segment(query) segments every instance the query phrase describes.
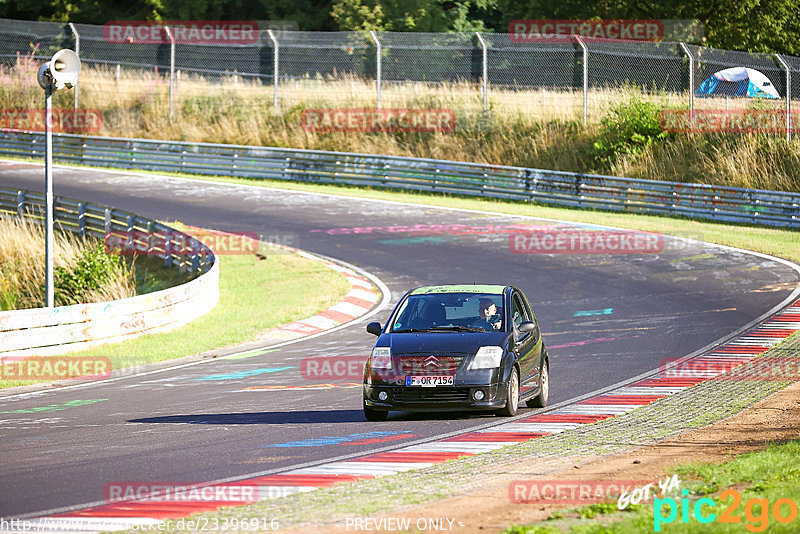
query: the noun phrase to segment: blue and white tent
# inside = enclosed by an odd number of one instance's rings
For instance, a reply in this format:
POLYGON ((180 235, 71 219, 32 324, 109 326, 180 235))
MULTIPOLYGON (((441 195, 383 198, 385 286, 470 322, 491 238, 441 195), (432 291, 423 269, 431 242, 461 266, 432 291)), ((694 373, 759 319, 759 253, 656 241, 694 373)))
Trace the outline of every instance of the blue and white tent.
POLYGON ((702 83, 696 92, 697 97, 728 96, 742 96, 754 98, 781 99, 781 97, 766 75, 754 69, 743 67, 733 67, 716 72, 702 83))

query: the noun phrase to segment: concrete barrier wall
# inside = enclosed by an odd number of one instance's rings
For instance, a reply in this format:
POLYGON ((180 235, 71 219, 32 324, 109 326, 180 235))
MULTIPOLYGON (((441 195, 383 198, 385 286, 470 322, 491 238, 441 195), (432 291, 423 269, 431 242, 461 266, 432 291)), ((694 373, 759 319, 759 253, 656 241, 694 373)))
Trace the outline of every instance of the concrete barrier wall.
MULTIPOLYGON (((101 344, 126 340, 145 334, 165 331, 181 326, 211 310, 219 300, 219 263, 211 250, 200 242, 196 257, 175 257, 165 253, 156 253, 168 266, 187 272, 187 277, 199 275, 183 284, 159 291, 114 301, 65 306, 7 311, 0 312, 0 357, 8 356, 53 355, 101 344)), ((97 235, 111 231, 120 232, 128 231, 139 238, 144 231, 167 232, 171 235, 180 235, 191 241, 191 236, 151 220, 122 211, 58 197, 56 204, 56 224, 63 220, 74 220, 77 209, 84 214, 88 208, 112 214, 95 223, 89 218, 76 232, 97 235)), ((43 196, 30 192, 0 188, 0 216, 18 216, 22 214, 34 220, 40 220, 43 196), (9 200, 13 200, 16 205, 12 211, 9 200)))

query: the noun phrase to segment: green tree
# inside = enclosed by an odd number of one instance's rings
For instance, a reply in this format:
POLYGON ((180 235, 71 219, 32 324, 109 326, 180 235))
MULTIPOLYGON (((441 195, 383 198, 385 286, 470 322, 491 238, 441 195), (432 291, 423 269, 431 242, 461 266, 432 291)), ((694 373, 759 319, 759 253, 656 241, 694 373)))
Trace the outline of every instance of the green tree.
POLYGON ((330 14, 332 0, 260 0, 256 2, 245 0, 133 0, 125 3, 112 0, 27 0, 23 2, 16 0, 0 0, 0 18, 103 24, 112 20, 279 20, 295 22, 299 30, 335 30, 330 14))
POLYGON ((700 21, 705 29, 704 45, 713 47, 756 52, 776 52, 800 55, 800 4, 795 0, 640 0, 634 3, 627 0, 527 0, 520 2, 516 0, 499 0, 499 11, 505 14, 502 21, 495 29, 499 31, 507 31, 509 22, 516 19, 586 19, 591 18, 614 19, 695 19, 700 21))
POLYGON ((463 0, 459 1, 425 0, 334 0, 331 11, 331 16, 339 30, 370 30, 432 32, 465 31, 482 31, 486 29, 482 18, 496 7, 498 0, 463 0))

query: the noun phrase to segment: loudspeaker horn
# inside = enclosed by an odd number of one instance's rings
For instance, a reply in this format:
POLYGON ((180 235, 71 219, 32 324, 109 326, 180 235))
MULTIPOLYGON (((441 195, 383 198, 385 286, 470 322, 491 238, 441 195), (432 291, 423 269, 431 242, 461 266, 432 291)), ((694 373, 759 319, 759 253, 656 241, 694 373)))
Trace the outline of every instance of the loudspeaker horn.
POLYGON ((37 78, 39 83, 42 88, 46 88, 48 84, 55 84, 55 90, 73 87, 77 81, 80 70, 81 64, 79 57, 75 52, 69 49, 62 49, 54 54, 51 60, 40 67, 37 78))

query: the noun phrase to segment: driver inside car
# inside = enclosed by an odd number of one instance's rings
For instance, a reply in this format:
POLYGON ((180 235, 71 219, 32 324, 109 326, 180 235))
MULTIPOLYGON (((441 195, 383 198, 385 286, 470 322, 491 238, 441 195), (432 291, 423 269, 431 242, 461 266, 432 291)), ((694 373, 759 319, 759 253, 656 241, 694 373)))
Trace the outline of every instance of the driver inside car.
POLYGON ((501 317, 498 312, 498 308, 492 299, 484 298, 479 301, 479 319, 471 326, 488 330, 492 329, 497 330, 501 329, 502 325, 501 317))

